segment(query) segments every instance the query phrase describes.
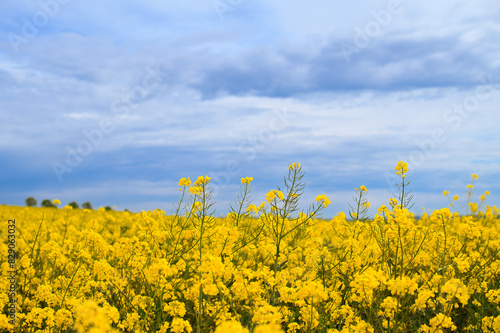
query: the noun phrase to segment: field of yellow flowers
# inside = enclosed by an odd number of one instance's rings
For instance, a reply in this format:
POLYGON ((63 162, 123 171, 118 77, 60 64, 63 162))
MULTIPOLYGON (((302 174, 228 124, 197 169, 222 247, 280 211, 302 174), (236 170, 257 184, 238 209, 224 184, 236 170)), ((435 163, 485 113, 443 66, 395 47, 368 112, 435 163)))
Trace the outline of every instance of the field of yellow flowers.
POLYGON ((446 208, 416 218, 407 210, 411 200, 406 179, 407 165, 401 161, 395 169, 401 179, 399 196, 380 208, 373 219, 367 219, 365 214, 369 206, 366 186, 358 187, 349 219, 342 212, 331 220, 319 219, 321 210, 331 203, 326 195, 319 195, 308 211, 299 211, 299 199, 304 190, 303 173, 300 163, 291 165, 283 187, 271 190, 260 205, 249 202, 252 178, 241 178, 241 191, 226 218, 213 218, 210 177, 200 177, 194 183, 188 178, 180 179, 180 200, 172 216, 161 210, 138 213, 64 208, 0 207, 1 220, 5 221, 0 231, 4 255, 0 257, 3 278, 0 287, 0 331, 5 332, 194 332, 237 333, 250 332, 500 332, 500 225, 499 212, 496 207, 482 207, 487 192, 475 203, 472 199, 473 185, 469 185, 468 211, 461 215, 446 208))

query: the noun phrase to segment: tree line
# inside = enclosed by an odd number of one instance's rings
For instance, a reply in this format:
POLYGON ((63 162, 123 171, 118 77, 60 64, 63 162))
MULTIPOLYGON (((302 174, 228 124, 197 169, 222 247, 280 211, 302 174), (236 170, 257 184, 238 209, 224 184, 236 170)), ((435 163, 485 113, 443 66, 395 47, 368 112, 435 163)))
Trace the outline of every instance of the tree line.
MULTIPOLYGON (((28 197, 25 201, 26 202, 26 206, 31 207, 36 207, 37 205, 37 201, 36 199, 32 197, 28 197)), ((40 205, 42 207, 56 207, 56 205, 49 199, 43 199, 40 205)), ((81 209, 88 209, 92 210, 93 208, 91 203, 89 202, 85 202, 81 204, 81 209)), ((79 209, 80 207, 80 206, 77 202, 73 201, 67 204, 72 207, 74 209, 79 209)), ((113 210, 110 206, 106 206, 104 210, 113 210)))

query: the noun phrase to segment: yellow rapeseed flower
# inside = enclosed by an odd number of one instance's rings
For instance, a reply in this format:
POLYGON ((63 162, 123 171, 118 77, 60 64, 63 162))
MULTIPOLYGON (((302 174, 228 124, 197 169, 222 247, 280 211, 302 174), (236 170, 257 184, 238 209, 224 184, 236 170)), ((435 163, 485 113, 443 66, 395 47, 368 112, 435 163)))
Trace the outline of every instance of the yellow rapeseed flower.
POLYGON ((52 202, 54 205, 61 204, 61 201, 58 199, 54 199, 56 200, 52 200, 54 201, 52 202))
POLYGON ((195 185, 200 185, 209 183, 209 182, 211 178, 211 177, 208 176, 208 175, 204 177, 203 176, 199 176, 197 180, 195 181, 194 185, 197 186, 195 185))
POLYGON ((402 276, 395 279, 392 279, 388 281, 388 288, 394 296, 404 296, 408 294, 414 294, 418 287, 418 285, 415 281, 414 279, 404 276, 402 276))
POLYGON ((181 318, 176 317, 176 318, 173 319, 171 323, 171 332, 178 333, 188 332, 188 333, 192 332, 192 328, 188 321, 184 320, 181 318))
POLYGON ((326 208, 331 202, 328 197, 324 194, 320 195, 319 194, 316 198, 317 203, 318 202, 322 200, 323 200, 324 207, 326 208))
POLYGON ((189 177, 185 178, 182 178, 180 179, 178 184, 180 187, 184 186, 189 187, 191 185, 191 181, 189 177))
POLYGON ((381 205, 378 210, 378 214, 380 214, 387 213, 388 211, 387 207, 385 205, 381 205))
POLYGON ((457 300, 464 305, 464 306, 468 304, 468 299, 469 301, 470 295, 468 289, 461 280, 455 278, 447 281, 443 286, 440 292, 445 295, 447 302, 451 302, 455 299, 459 299, 457 300))
POLYGON ((423 288, 419 288, 418 291, 418 295, 412 308, 413 311, 421 311, 428 307, 430 303, 430 299, 435 296, 435 294, 432 290, 423 288))
POLYGON ((389 204, 394 207, 395 206, 398 204, 398 199, 394 198, 392 198, 389 200, 389 204))
POLYGON ((457 327, 454 324, 451 317, 447 316, 442 313, 440 313, 430 320, 429 325, 430 323, 430 328, 429 332, 445 332, 442 330, 448 328, 452 331, 456 330, 457 327))
POLYGON ((72 314, 69 310, 65 309, 59 309, 55 314, 55 325, 60 328, 62 329, 66 329, 70 328, 73 324, 73 321, 72 314))
POLYGON ((248 333, 249 331, 248 329, 243 327, 240 322, 233 320, 229 321, 225 321, 220 324, 216 329, 214 333, 248 333))
POLYGON ((395 166, 396 174, 399 174, 404 175, 404 173, 408 172, 408 165, 407 163, 403 161, 399 161, 396 167, 395 166))
POLYGON ((367 191, 367 187, 366 189, 365 185, 361 185, 360 188, 361 191, 367 191))
POLYGON ((266 199, 268 202, 269 203, 275 198, 277 194, 277 190, 273 190, 269 191, 266 195, 266 199))
POLYGON ((379 315, 381 316, 385 316, 389 318, 391 318, 393 314, 397 309, 398 305, 397 299, 393 297, 390 296, 385 298, 383 302, 381 304, 381 308, 385 310, 383 311, 379 311, 379 315))
POLYGON ((476 174, 472 174, 471 178, 474 180, 477 180, 478 179, 478 175, 476 174))
POLYGON ((254 333, 285 333, 279 324, 266 324, 264 325, 260 325, 255 328, 254 333))
POLYGON ((241 178, 241 184, 250 184, 250 183, 253 179, 253 177, 243 177, 245 178, 241 178))
POLYGON ((251 204, 247 207, 246 211, 247 213, 250 212, 258 213, 257 206, 255 204, 251 204))
POLYGON ((186 311, 184 303, 177 301, 173 301, 169 303, 167 303, 164 307, 164 311, 168 313, 172 316, 177 316, 182 317, 185 315, 186 311))
POLYGON ((201 194, 203 190, 202 187, 198 186, 193 186, 189 188, 189 192, 194 195, 199 195, 201 194))
POLYGON ((371 267, 362 273, 355 274, 354 278, 350 283, 350 287, 352 291, 351 298, 354 301, 361 303, 367 304, 371 304, 373 300, 374 292, 380 285, 380 280, 376 276, 376 271, 371 267))
POLYGON ((284 200, 284 195, 281 190, 278 190, 277 192, 277 196, 278 196, 280 200, 284 200))

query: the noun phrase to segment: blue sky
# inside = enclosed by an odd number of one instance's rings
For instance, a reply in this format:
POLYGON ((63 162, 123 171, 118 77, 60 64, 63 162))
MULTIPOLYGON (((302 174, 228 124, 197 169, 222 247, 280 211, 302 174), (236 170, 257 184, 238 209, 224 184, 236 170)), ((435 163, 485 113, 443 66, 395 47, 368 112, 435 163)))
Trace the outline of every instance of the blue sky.
POLYGON ((328 194, 333 204, 323 211, 326 218, 347 210, 356 186, 367 185, 372 214, 393 195, 393 169, 399 160, 408 161, 415 200, 414 212, 448 206, 442 190, 463 196, 472 173, 478 174, 474 196, 491 191, 487 204, 500 206, 500 60, 500 2, 492 0, 431 2, 402 0, 345 2, 316 0, 308 2, 231 0, 122 2, 114 1, 42 0, 36 1, 11 0, 0 3, 0 162, 2 166, 0 203, 23 205, 26 197, 60 199, 62 203, 91 201, 95 207, 108 205, 135 211, 161 208, 169 212, 178 195, 177 181, 183 177, 213 176, 217 215, 224 214, 238 193, 240 177, 253 176, 253 202, 260 203, 268 191, 281 184, 291 162, 302 162, 307 184, 302 203, 306 208, 318 194, 328 194))

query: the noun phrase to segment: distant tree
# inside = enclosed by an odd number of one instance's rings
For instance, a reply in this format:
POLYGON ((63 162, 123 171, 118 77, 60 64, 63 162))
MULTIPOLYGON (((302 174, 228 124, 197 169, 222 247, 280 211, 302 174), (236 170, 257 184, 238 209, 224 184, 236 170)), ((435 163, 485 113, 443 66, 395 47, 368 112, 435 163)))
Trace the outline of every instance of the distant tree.
POLYGON ((72 203, 71 201, 68 205, 72 207, 74 208, 72 209, 79 209, 79 207, 78 202, 77 204, 74 200, 72 203))
POLYGON ((30 197, 26 199, 26 206, 31 207, 33 207, 37 205, 37 200, 35 198, 31 197, 30 197))
POLYGON ((92 210, 93 209, 91 204, 90 202, 86 202, 82 204, 82 208, 84 209, 88 209, 92 210))
POLYGON ((107 211, 113 210, 110 206, 106 206, 105 209, 107 211))
POLYGON ((50 199, 46 199, 42 201, 41 204, 42 207, 55 207, 55 206, 50 199))

